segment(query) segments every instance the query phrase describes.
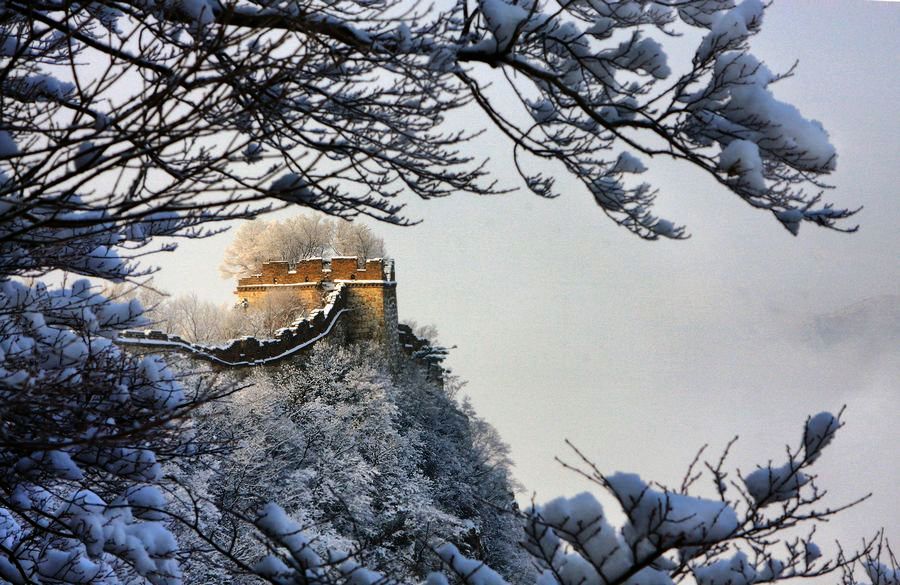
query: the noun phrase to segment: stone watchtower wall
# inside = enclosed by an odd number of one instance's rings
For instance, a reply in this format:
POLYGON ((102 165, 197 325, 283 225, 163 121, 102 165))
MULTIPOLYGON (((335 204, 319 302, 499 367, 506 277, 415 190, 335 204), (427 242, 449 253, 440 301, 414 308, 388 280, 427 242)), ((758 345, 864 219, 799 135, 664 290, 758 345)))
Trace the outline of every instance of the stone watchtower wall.
POLYGON ((289 295, 308 311, 323 308, 325 296, 339 284, 343 284, 345 289, 347 313, 345 319, 348 340, 353 341, 370 339, 380 343, 391 353, 395 354, 398 350, 398 319, 395 276, 392 262, 381 259, 371 259, 361 263, 357 257, 336 257, 329 260, 318 258, 308 259, 292 264, 281 261, 263 263, 259 274, 239 279, 235 292, 240 302, 253 306, 263 303, 276 296, 289 295))

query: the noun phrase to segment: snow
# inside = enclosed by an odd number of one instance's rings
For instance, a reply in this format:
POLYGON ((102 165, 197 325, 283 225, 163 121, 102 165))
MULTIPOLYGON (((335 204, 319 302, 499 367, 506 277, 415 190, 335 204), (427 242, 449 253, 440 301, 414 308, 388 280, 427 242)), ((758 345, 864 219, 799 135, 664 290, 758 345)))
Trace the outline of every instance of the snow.
POLYGON ((763 173, 763 165, 757 144, 748 140, 737 139, 731 141, 721 152, 719 158, 719 168, 726 172, 731 176, 736 176, 736 184, 755 193, 764 193, 767 188, 763 173))
POLYGON ((873 585, 900 585, 900 566, 897 566, 896 561, 893 567, 889 567, 883 563, 872 560, 864 563, 864 568, 872 584, 873 585))
POLYGON ((33 510, 42 511, 46 511, 52 507, 51 503, 53 499, 52 494, 42 487, 27 483, 20 483, 15 486, 9 502, 20 511, 29 511, 33 510))
POLYGON ((344 560, 339 567, 341 572, 347 579, 348 585, 373 585, 386 582, 386 577, 381 573, 365 568, 358 563, 352 560, 344 560))
POLYGON ((12 549, 17 541, 19 536, 22 532, 22 528, 9 511, 4 508, 0 507, 0 546, 8 550, 12 549))
POLYGON ((840 426, 840 423, 834 415, 828 412, 822 412, 810 418, 806 425, 804 433, 804 447, 807 461, 811 463, 817 460, 821 453, 822 449, 832 441, 837 430, 840 426))
POLYGON ((37 98, 42 97, 48 97, 55 100, 59 100, 67 98, 75 89, 74 84, 67 82, 63 82, 48 74, 36 74, 28 76, 24 79, 24 91, 28 94, 37 98))
MULTIPOLYGON (((324 331, 310 340, 294 346, 280 354, 252 361, 229 362, 215 355, 212 350, 217 349, 225 349, 229 346, 207 346, 180 341, 169 338, 161 339, 154 339, 143 337, 128 337, 127 333, 116 341, 122 345, 155 346, 183 349, 199 357, 229 366, 243 366, 258 365, 275 362, 313 345, 318 341, 328 336, 341 315, 349 311, 349 309, 341 309, 335 314, 324 331)), ((155 333, 152 329, 149 333, 155 333)))
POLYGON ((504 51, 508 49, 516 32, 528 18, 528 11, 522 7, 511 3, 505 0, 479 0, 478 4, 485 19, 488 28, 492 32, 494 39, 494 50, 504 51))
POLYGON ((698 585, 751 585, 757 580, 757 574, 744 552, 739 551, 730 558, 716 561, 704 566, 695 567, 693 573, 698 585))
MULTIPOLYGON (((36 468, 42 467, 50 471, 60 478, 77 481, 83 478, 83 473, 67 453, 57 450, 39 451, 32 454, 28 457, 33 463, 27 466, 36 468)), ((23 459, 20 463, 27 461, 23 459)))
POLYGON ((804 556, 804 561, 807 566, 811 565, 813 562, 822 556, 821 550, 818 545, 811 541, 805 541, 804 544, 805 553, 804 556))
POLYGON ((102 161, 102 149, 96 147, 94 143, 90 141, 85 141, 80 144, 73 162, 74 166, 77 171, 82 171, 90 168, 102 161))
POLYGON ((93 126, 96 131, 100 132, 107 129, 111 124, 111 119, 107 114, 99 112, 94 112, 94 122, 93 126))
POLYGON ((142 485, 129 490, 126 495, 127 502, 132 507, 132 511, 135 517, 143 519, 159 521, 163 520, 167 517, 163 511, 166 506, 166 498, 158 487, 154 485, 142 485))
POLYGON ((208 25, 215 21, 215 17, 213 7, 214 5, 208 0, 165 0, 170 9, 178 10, 190 17, 198 26, 203 27, 208 25))
POLYGON ((387 284, 395 284, 395 281, 377 280, 351 279, 347 280, 341 279, 337 279, 333 282, 337 283, 353 285, 351 284, 376 284, 380 285, 387 284))
MULTIPOLYGON (((128 561, 137 574, 148 578, 152 584, 180 584, 178 566, 174 559, 177 548, 175 537, 159 522, 137 522, 127 506, 119 499, 110 506, 92 490, 83 489, 53 496, 40 487, 18 484, 10 501, 21 512, 33 509, 40 510, 42 523, 56 524, 57 536, 40 548, 9 546, 20 566, 33 568, 37 576, 43 576, 54 582, 86 583, 94 581, 99 575, 112 573, 108 553, 112 553, 128 561), (62 527, 66 528, 73 535, 68 537, 62 527)), ((7 510, 0 508, 0 543, 11 545, 28 533, 20 527, 15 535, 5 533, 4 529, 16 527, 8 521, 12 518, 7 510)), ((0 563, 0 575, 18 583, 17 573, 4 555, 4 563, 0 563)))
POLYGON ((658 219, 649 227, 653 232, 664 237, 678 237, 682 232, 682 230, 676 227, 674 223, 669 220, 663 219, 658 219))
POLYGON ((253 566, 253 571, 260 576, 271 580, 276 583, 288 582, 293 571, 280 559, 273 555, 266 555, 253 566))
POLYGON ((439 45, 429 54, 428 61, 428 68, 434 72, 448 73, 456 70, 459 66, 457 59, 457 48, 453 46, 439 45))
POLYGON ((617 473, 607 478, 608 486, 618 499, 630 520, 624 531, 624 536, 628 542, 635 544, 646 538, 661 546, 688 546, 714 543, 726 539, 736 531, 739 525, 735 510, 723 502, 698 498, 666 491, 662 492, 652 489, 635 474, 617 473))
POLYGON ((148 355, 140 360, 137 365, 137 370, 142 378, 141 382, 135 385, 132 391, 132 395, 146 401, 153 403, 155 407, 164 410, 171 410, 182 404, 185 398, 181 385, 176 382, 176 378, 174 373, 160 356, 154 355, 148 355))
POLYGON ((716 16, 713 20, 710 30, 703 39, 696 53, 695 61, 702 62, 708 60, 718 52, 736 47, 760 27, 763 19, 764 5, 760 0, 745 0, 733 8, 716 16))
POLYGON ((312 570, 320 568, 323 563, 321 558, 317 555, 304 535, 299 524, 288 516, 280 506, 272 503, 267 503, 261 509, 255 523, 260 530, 278 544, 286 548, 293 559, 299 563, 304 570, 312 570))
POLYGON ((615 58, 617 65, 632 71, 642 71, 658 79, 665 79, 672 73, 667 61, 667 55, 661 44, 651 37, 644 37, 634 41, 629 41, 622 44, 619 53, 615 58))
POLYGON ((787 229, 795 236, 798 234, 801 222, 804 218, 804 213, 798 209, 791 208, 783 210, 778 210, 774 212, 775 216, 782 224, 787 229))
POLYGON ((784 571, 785 567, 783 562, 774 558, 770 558, 765 560, 764 564, 760 567, 756 567, 757 575, 757 582, 769 582, 774 581, 779 578, 784 571))
POLYGON ((14 56, 20 47, 18 38, 10 33, 5 36, 0 38, 0 57, 10 57, 14 56))
POLYGON ((603 585, 621 581, 628 585, 674 585, 669 572, 679 565, 659 553, 667 548, 713 544, 727 540, 737 528, 737 520, 733 510, 722 503, 652 490, 636 475, 619 473, 607 478, 608 486, 619 499, 629 519, 620 531, 609 524, 601 505, 591 493, 583 493, 571 498, 558 498, 528 513, 524 546, 534 558, 543 559, 554 570, 539 577, 538 583, 570 585, 603 585))
MULTIPOLYGON (((339 29, 346 33, 350 33, 360 44, 368 45, 373 43, 373 39, 370 33, 352 24, 349 20, 340 18, 331 14, 319 11, 306 13, 305 16, 315 23, 322 23, 339 29)), ((296 6, 292 9, 297 10, 296 6)))
POLYGON ((797 497, 801 488, 809 482, 810 478, 805 474, 799 471, 799 463, 789 462, 782 466, 776 467, 768 466, 759 468, 745 477, 743 481, 748 492, 757 504, 763 506, 788 500, 797 497))
POLYGON ((532 102, 528 102, 529 112, 535 121, 535 122, 540 123, 548 122, 553 120, 558 116, 558 112, 552 101, 547 99, 543 99, 532 102))
MULTIPOLYGON (((777 467, 770 464, 755 470, 743 479, 747 491, 759 507, 764 507, 773 503, 786 501, 797 497, 800 491, 811 479, 808 475, 802 472, 802 468, 815 462, 821 454, 823 448, 831 442, 840 424, 839 419, 829 412, 821 412, 809 418, 806 424, 803 437, 804 457, 799 460, 793 458, 783 465, 777 467)), ((819 554, 818 547, 810 543, 813 548, 806 550, 814 552, 813 559, 819 554)))
POLYGON ((413 36, 409 27, 406 23, 402 22, 394 29, 397 40, 397 47, 399 52, 405 52, 410 51, 413 47, 413 36))
POLYGON ((613 19, 601 16, 596 18, 591 26, 586 29, 585 32, 599 39, 604 39, 609 37, 614 29, 616 23, 613 19))
MULTIPOLYGON (((722 119, 711 120, 714 130, 718 127, 758 144, 765 144, 764 150, 785 158, 800 169, 808 170, 829 171, 835 168, 836 156, 827 134, 818 121, 805 119, 796 107, 777 100, 767 87, 776 78, 767 67, 750 54, 733 52, 719 55, 715 61, 713 80, 709 83, 719 86, 720 90, 709 96, 721 104, 714 107, 722 119), (762 120, 768 121, 764 126, 758 123, 762 120)), ((714 105, 710 100, 703 105, 714 105)))
MULTIPOLYGON (((614 528, 608 523, 601 505, 591 493, 585 492, 570 498, 557 498, 547 503, 539 509, 540 516, 548 525, 552 526, 559 537, 571 543, 577 543, 589 561, 597 566, 602 566, 607 577, 611 579, 624 573, 632 563, 631 557, 621 538, 614 528)), ((567 557, 566 571, 589 572, 588 566, 582 567, 575 555, 567 557)), ((595 574, 591 581, 597 580, 595 574)))
POLYGON ((680 17, 683 21, 693 26, 710 28, 719 16, 721 12, 733 8, 734 4, 734 0, 704 0, 697 2, 680 2, 677 9, 680 17))
POLYGON ((265 150, 261 144, 253 142, 251 142, 243 149, 242 154, 243 157, 246 162, 251 163, 257 162, 262 159, 262 155, 265 150))
POLYGON ((643 163, 634 155, 628 152, 621 152, 615 165, 612 172, 640 174, 647 170, 643 163))
MULTIPOLYGON (((318 282, 299 282, 295 283, 267 283, 251 284, 246 286, 270 288, 309 288, 318 286, 318 282)), ((355 281, 341 281, 344 282, 357 282, 355 281)))
POLYGON ((430 572, 426 577, 423 585, 449 585, 448 581, 446 577, 443 573, 437 572, 430 572))
POLYGON ((488 567, 481 561, 470 559, 462 555, 454 545, 449 543, 445 543, 436 548, 437 554, 450 568, 455 574, 461 576, 468 585, 507 585, 506 581, 492 569, 488 567))
POLYGON ((77 269, 84 274, 95 275, 104 275, 113 274, 121 268, 123 263, 117 251, 108 245, 102 244, 89 251, 78 261, 73 262, 73 268, 77 269))
POLYGON ((292 202, 307 203, 313 202, 316 198, 315 194, 311 191, 305 179, 296 173, 288 172, 272 182, 269 188, 270 195, 279 199, 292 202))

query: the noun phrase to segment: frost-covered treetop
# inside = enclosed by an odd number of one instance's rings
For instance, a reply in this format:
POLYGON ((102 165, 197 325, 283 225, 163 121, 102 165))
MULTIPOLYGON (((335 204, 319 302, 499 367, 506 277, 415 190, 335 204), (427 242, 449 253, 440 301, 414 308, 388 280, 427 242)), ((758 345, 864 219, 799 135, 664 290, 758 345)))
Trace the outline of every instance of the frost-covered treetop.
MULTIPOLYGON (((771 88, 781 77, 747 51, 749 40, 761 28, 766 5, 760 0, 581 0, 574 2, 523 0, 460 0, 435 7, 382 0, 110 0, 83 2, 9 0, 0 4, 0 61, 7 73, 2 80, 3 116, 0 126, 3 213, 26 218, 49 197, 72 214, 85 209, 98 214, 87 222, 142 220, 159 211, 189 218, 185 230, 214 214, 217 219, 246 213, 248 205, 267 199, 295 203, 344 217, 364 214, 402 224, 400 195, 413 194, 426 199, 458 192, 491 193, 506 189, 491 179, 491 164, 468 155, 463 143, 488 127, 499 130, 513 143, 512 159, 527 188, 541 196, 555 197, 554 174, 563 169, 579 180, 611 219, 644 238, 684 237, 684 228, 653 213, 654 187, 635 179, 658 157, 670 157, 702 170, 755 208, 767 210, 795 235, 804 221, 839 230, 852 211, 821 204, 822 178, 835 168, 836 155, 822 126, 775 97, 771 88), (665 47, 672 34, 699 38, 691 62, 670 63, 665 47), (481 112, 476 126, 459 130, 452 114, 466 105, 481 112)), ((85 217, 56 217, 54 224, 84 227, 85 217)))

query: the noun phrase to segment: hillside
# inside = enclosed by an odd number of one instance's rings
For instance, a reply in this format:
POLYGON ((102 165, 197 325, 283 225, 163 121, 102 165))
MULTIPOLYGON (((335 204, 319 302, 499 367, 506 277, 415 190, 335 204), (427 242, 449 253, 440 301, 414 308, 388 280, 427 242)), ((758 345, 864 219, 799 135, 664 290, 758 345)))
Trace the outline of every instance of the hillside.
MULTIPOLYGON (((213 452, 170 471, 197 496, 214 503, 200 513, 205 534, 213 533, 221 546, 232 546, 232 555, 249 563, 264 554, 264 547, 253 538, 252 526, 237 517, 251 517, 264 502, 275 502, 303 527, 321 557, 337 551, 353 552, 367 566, 403 581, 417 581, 441 565, 432 548, 449 541, 471 557, 485 561, 514 583, 529 575, 529 565, 518 545, 522 522, 516 515, 508 449, 490 425, 476 415, 467 402, 455 399, 461 383, 447 372, 435 377, 435 367, 409 356, 396 368, 372 342, 345 344, 322 342, 300 358, 274 366, 226 373, 230 381, 249 386, 223 403, 207 406, 197 418, 197 432, 230 447, 225 453, 213 452)), ((187 583, 244 582, 231 571, 221 571, 213 548, 186 529, 179 537, 191 552, 182 563, 187 583)))

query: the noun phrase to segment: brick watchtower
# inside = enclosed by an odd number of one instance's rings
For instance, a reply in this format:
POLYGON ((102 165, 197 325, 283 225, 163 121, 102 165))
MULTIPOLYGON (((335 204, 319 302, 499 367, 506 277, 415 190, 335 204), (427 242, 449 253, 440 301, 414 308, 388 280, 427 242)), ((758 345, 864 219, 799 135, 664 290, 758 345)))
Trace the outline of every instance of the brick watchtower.
POLYGON ((239 279, 235 292, 240 302, 253 306, 266 302, 267 297, 277 294, 290 296, 308 311, 323 308, 323 297, 341 282, 347 290, 347 336, 349 341, 369 339, 382 343, 389 353, 396 354, 398 350, 398 320, 395 277, 393 262, 382 259, 369 259, 363 263, 356 257, 334 257, 329 260, 313 258, 300 261, 293 265, 284 261, 265 262, 259 274, 239 279))

